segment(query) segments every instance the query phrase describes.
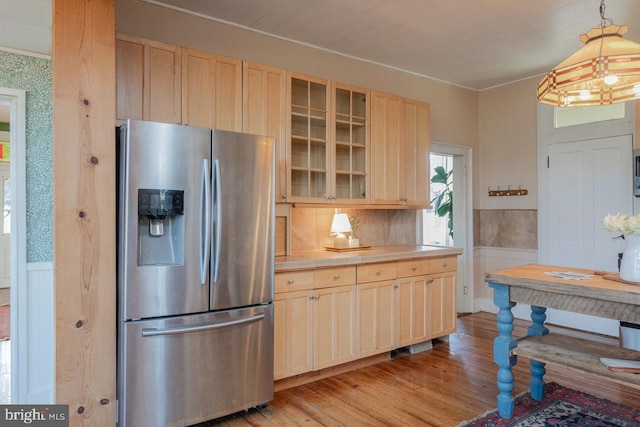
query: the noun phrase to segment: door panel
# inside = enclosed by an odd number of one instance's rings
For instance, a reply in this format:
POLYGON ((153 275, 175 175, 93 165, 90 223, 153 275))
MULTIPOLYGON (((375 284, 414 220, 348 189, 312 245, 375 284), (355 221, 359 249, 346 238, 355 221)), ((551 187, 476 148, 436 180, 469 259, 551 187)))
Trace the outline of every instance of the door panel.
POLYGON ((202 193, 204 185, 209 180, 204 177, 204 162, 209 161, 211 145, 211 131, 207 129, 149 122, 130 121, 122 138, 121 161, 121 181, 119 215, 119 299, 121 319, 132 319, 201 312, 208 310, 209 287, 206 274, 201 273, 208 264, 202 260, 201 250, 203 230, 202 221, 202 193), (139 189, 153 189, 183 191, 183 215, 165 216, 162 221, 164 228, 162 235, 153 235, 148 215, 139 215, 139 189))
POLYGON ((216 130, 213 134, 213 155, 212 159, 213 181, 213 223, 211 283, 211 310, 252 305, 273 300, 274 288, 274 229, 275 225, 274 180, 274 143, 273 138, 216 130))
POLYGON ((632 198, 632 146, 631 135, 549 145, 549 264, 617 271, 617 254, 623 250, 624 241, 603 228, 603 220, 607 213, 615 214, 621 212, 629 215, 633 214, 632 198))

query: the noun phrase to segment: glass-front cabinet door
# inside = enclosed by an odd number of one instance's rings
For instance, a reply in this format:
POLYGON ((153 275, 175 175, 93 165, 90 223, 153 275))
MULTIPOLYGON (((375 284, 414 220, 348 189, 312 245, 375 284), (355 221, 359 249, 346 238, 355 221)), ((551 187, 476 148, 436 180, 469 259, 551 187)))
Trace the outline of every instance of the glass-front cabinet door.
POLYGON ((290 122, 288 127, 289 131, 290 169, 290 201, 327 203, 331 196, 328 189, 329 181, 330 152, 329 99, 328 81, 291 73, 289 79, 290 122))
POLYGON ((366 203, 368 196, 368 143, 369 139, 367 121, 369 116, 368 91, 364 89, 333 83, 334 103, 334 150, 334 190, 333 194, 337 202, 366 203))

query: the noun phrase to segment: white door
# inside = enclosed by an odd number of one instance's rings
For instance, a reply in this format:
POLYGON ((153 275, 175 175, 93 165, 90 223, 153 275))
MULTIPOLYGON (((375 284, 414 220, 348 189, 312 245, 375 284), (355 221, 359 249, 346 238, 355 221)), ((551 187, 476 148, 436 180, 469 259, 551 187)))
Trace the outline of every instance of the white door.
POLYGON ((617 257, 624 247, 624 241, 603 228, 603 220, 606 214, 619 212, 629 215, 633 215, 632 174, 632 135, 612 137, 549 145, 549 264, 612 271, 617 271, 617 257))
MULTIPOLYGON (((453 168, 453 203, 455 207, 453 219, 453 242, 445 242, 448 234, 447 219, 440 219, 445 229, 441 234, 440 243, 435 243, 433 236, 430 236, 426 228, 430 227, 435 228, 432 211, 422 211, 421 220, 422 229, 420 243, 424 244, 451 245, 462 248, 463 252, 458 258, 457 285, 457 309, 459 313, 473 312, 474 295, 473 272, 473 223, 471 190, 472 186, 472 149, 468 147, 431 141, 430 150, 432 155, 448 157, 449 162, 445 169, 453 168)), ((435 163, 430 166, 430 177, 434 172, 435 163)))

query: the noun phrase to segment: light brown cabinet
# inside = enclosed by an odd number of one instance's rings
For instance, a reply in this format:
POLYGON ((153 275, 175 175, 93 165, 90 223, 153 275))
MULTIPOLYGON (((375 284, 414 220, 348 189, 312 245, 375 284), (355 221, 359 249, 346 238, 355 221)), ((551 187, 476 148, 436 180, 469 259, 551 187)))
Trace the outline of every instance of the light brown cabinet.
POLYGON ((275 275, 276 289, 274 304, 274 379, 279 379, 348 362, 356 357, 355 327, 356 323, 355 310, 356 306, 355 267, 338 267, 334 268, 278 273, 275 275))
POLYGON ((398 286, 397 297, 398 298, 397 321, 398 326, 396 343, 398 347, 403 347, 412 345, 427 341, 431 338, 430 321, 430 316, 429 312, 430 308, 428 284, 429 278, 424 276, 419 276, 403 277, 399 278, 397 282, 398 286))
POLYGON ((357 336, 359 352, 358 357, 366 357, 392 350, 396 348, 396 327, 397 321, 396 292, 397 284, 395 280, 384 280, 357 285, 357 294, 358 332, 357 336))
POLYGON ((314 310, 314 330, 315 334, 314 369, 321 369, 351 361, 356 358, 356 344, 355 340, 356 332, 356 319, 355 315, 356 305, 356 294, 355 285, 322 288, 314 290, 315 305, 314 310))
POLYGON ((430 108, 429 104, 411 100, 403 99, 401 105, 402 124, 401 141, 402 165, 401 172, 401 203, 408 206, 423 207, 430 205, 430 180, 431 176, 429 159, 430 151, 429 147, 430 143, 430 108))
POLYGON ((289 181, 288 202, 295 202, 328 203, 333 199, 328 189, 330 161, 330 130, 329 111, 330 99, 329 82, 326 80, 288 72, 287 101, 287 132, 288 158, 290 162, 287 166, 289 181))
POLYGON ((456 329, 456 278, 455 271, 452 272, 442 273, 431 278, 432 282, 429 285, 430 316, 431 332, 431 338, 439 337, 453 333, 456 329))
POLYGON ((410 100, 393 95, 376 92, 371 92, 371 123, 371 203, 381 205, 399 205, 420 208, 429 207, 429 183, 430 179, 429 162, 429 104, 410 100))
POLYGON ((275 378, 280 379, 306 372, 318 370, 423 342, 455 332, 457 319, 455 295, 457 261, 455 256, 406 260, 276 273, 275 318, 275 378))
POLYGON ((369 186, 369 91, 365 89, 333 82, 332 87, 332 110, 331 115, 333 126, 332 156, 329 191, 337 203, 361 204, 368 202, 369 186))
POLYGON ((287 165, 289 161, 287 155, 286 130, 286 72, 281 69, 248 62, 243 62, 243 132, 274 137, 276 142, 275 155, 275 192, 276 202, 287 202, 287 165))
POLYGON ((118 33, 116 43, 116 84, 117 88, 116 105, 116 118, 119 123, 127 119, 155 121, 169 123, 180 123, 181 119, 181 48, 177 46, 118 33))
POLYGON ((394 205, 400 204, 401 194, 401 175, 402 161, 400 149, 401 115, 401 97, 371 91, 371 200, 371 204, 394 205))
POLYGON ((182 123, 188 125, 234 131, 242 131, 242 61, 237 59, 212 54, 192 49, 182 48, 182 123))
POLYGON ((456 299, 456 282, 457 261, 456 257, 437 257, 402 261, 398 262, 399 303, 398 304, 399 316, 398 346, 401 347, 418 343, 431 339, 454 333, 456 329, 457 310, 456 299))
POLYGON ((274 379, 276 380, 303 373, 313 370, 313 329, 314 325, 313 304, 314 300, 313 287, 314 280, 313 271, 295 271, 297 272, 276 273, 275 278, 274 322, 274 379))
POLYGON ((380 205, 390 207, 424 208, 429 206, 429 104, 375 91, 187 48, 154 41, 119 33, 117 37, 117 123, 127 119, 147 120, 261 134, 276 138, 276 198, 277 202, 352 205, 380 205))
POLYGON ((364 204, 368 203, 369 179, 369 107, 368 103, 369 91, 365 89, 289 72, 288 79, 287 134, 288 151, 290 162, 287 166, 290 183, 289 202, 320 203, 364 204))
POLYGON ((313 295, 311 290, 277 293, 274 303, 274 379, 277 380, 290 376, 313 371, 313 295))

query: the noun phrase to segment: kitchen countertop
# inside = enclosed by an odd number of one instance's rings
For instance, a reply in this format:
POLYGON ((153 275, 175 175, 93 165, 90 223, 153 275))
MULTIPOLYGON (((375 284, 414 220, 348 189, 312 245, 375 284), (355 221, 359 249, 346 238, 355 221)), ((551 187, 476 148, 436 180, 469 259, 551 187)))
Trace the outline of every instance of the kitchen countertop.
POLYGON ((326 267, 351 265, 402 260, 426 257, 432 257, 458 255, 462 253, 462 248, 422 245, 397 245, 393 246, 384 246, 354 251, 338 252, 319 250, 294 252, 291 256, 281 256, 275 257, 275 272, 326 267))

